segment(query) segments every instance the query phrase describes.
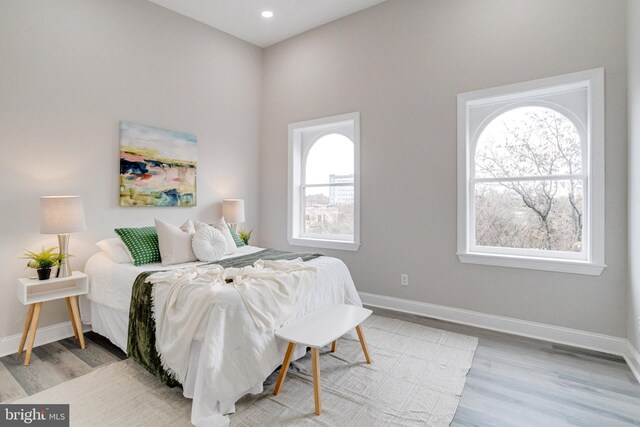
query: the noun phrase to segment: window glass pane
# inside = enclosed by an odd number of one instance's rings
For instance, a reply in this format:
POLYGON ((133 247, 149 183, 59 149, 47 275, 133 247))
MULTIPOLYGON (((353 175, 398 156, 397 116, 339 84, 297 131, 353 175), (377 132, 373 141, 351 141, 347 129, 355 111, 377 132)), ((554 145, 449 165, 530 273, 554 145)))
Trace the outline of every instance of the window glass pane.
POLYGON ((353 183, 354 171, 354 145, 352 141, 344 135, 338 134, 329 134, 318 139, 311 148, 307 156, 305 182, 307 184, 325 184, 337 182, 343 182, 353 183))
POLYGON ((308 234, 339 235, 343 235, 343 239, 352 238, 354 227, 354 186, 328 186, 326 187, 313 187, 305 189, 304 202, 304 232, 308 234))
POLYGON ((582 252, 583 194, 583 180, 540 180, 531 181, 488 183, 477 183, 475 187, 475 241, 477 246, 488 246, 578 252, 582 252))
POLYGON ((505 177, 580 174, 582 170, 582 153, 579 132, 573 122, 558 112, 549 108, 532 106, 512 109, 493 119, 485 128, 478 139, 475 157, 475 167, 476 177, 505 177))

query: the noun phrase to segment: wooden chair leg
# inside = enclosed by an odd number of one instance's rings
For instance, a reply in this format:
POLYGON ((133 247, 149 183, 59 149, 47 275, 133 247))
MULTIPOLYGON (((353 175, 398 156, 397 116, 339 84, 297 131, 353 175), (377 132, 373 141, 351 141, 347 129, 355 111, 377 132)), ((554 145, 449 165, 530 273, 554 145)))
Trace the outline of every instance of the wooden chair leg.
POLYGON ((23 354, 24 347, 28 333, 31 323, 33 316, 35 303, 28 306, 28 310, 25 321, 23 332, 19 346, 18 353, 19 358, 23 354))
POLYGON ((29 341, 27 350, 24 362, 24 365, 29 365, 32 351, 37 329, 41 308, 43 303, 41 302, 39 303, 35 303, 34 306, 33 316, 31 321, 29 333, 29 341))
POLYGON ((71 305, 70 297, 66 297, 66 303, 71 322, 73 328, 75 339, 79 339, 78 331, 73 313, 71 305))
POLYGON ((295 348, 295 344, 291 341, 288 346, 278 379, 275 386, 273 394, 277 395, 286 376, 287 371, 289 367, 292 355, 295 348))
POLYGON ((314 385, 315 414, 320 416, 321 412, 321 394, 320 373, 319 352, 318 348, 311 348, 312 356, 312 365, 314 385))
POLYGON ((79 312, 78 303, 78 297, 76 296, 69 297, 73 317, 72 322, 75 320, 75 323, 81 347, 84 351, 85 347, 85 342, 82 330, 82 325, 79 312))
POLYGON ((371 364, 371 361, 364 336, 361 326, 362 325, 358 325, 357 327, 356 325, 356 329, 362 349, 365 356, 365 358, 368 364, 371 364))
POLYGON ((336 350, 337 344, 337 340, 332 342, 331 351, 333 354, 336 350))

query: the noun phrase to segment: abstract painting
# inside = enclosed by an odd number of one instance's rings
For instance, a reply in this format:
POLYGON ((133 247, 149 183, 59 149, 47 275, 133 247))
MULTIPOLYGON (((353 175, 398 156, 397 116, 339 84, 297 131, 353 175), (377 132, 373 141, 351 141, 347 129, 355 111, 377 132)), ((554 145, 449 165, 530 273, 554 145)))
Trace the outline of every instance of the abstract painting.
POLYGON ((197 137, 189 134, 142 125, 122 120, 120 126, 120 206, 176 206, 187 207, 196 206, 197 137))

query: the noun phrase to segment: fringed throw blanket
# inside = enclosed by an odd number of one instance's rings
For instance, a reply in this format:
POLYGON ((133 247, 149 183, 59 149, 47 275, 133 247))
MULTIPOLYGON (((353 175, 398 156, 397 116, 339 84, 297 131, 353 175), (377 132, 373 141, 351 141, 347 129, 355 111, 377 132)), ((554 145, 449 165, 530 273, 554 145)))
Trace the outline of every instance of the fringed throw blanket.
MULTIPOLYGON (((154 284, 148 282, 149 277, 159 272, 146 272, 140 274, 136 279, 133 286, 129 318, 128 348, 128 355, 167 385, 173 387, 181 383, 164 368, 156 346, 156 319, 154 315, 153 298, 152 293, 154 284)), ((258 326, 264 327, 277 320, 270 316, 260 319, 260 299, 252 299, 248 296, 251 291, 250 287, 260 280, 258 272, 250 269, 244 271, 234 270, 254 265, 259 259, 264 261, 257 266, 277 267, 277 263, 272 265, 268 261, 283 260, 293 260, 300 258, 303 262, 322 256, 321 254, 303 253, 294 253, 270 249, 266 249, 255 253, 219 261, 214 263, 199 267, 200 273, 196 270, 181 276, 183 280, 198 279, 198 275, 220 274, 222 269, 232 269, 223 279, 239 278, 235 284, 249 311, 253 311, 254 320, 258 326)), ((201 288, 202 295, 209 293, 211 298, 215 292, 212 285, 209 290, 201 288)), ((166 276, 159 274, 155 276, 161 282, 166 276)), ((279 290, 277 285, 271 293, 277 295, 279 290)))

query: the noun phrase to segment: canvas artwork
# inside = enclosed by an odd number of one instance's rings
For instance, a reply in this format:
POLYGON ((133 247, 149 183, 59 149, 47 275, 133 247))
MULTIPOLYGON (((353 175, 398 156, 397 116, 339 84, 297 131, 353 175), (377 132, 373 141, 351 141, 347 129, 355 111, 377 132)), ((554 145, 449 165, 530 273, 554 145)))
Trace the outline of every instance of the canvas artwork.
POLYGON ((176 206, 185 207, 196 206, 197 137, 189 134, 142 125, 122 120, 120 128, 120 206, 176 206))

